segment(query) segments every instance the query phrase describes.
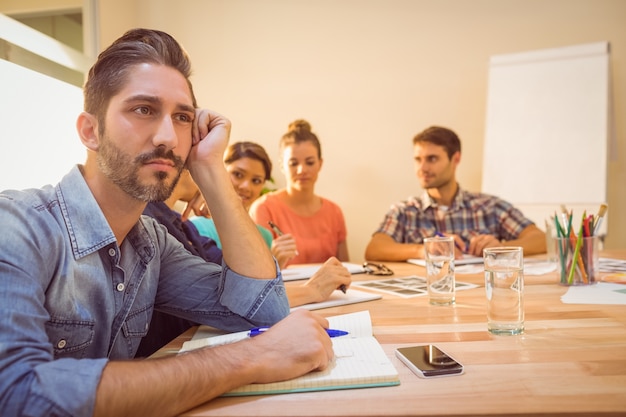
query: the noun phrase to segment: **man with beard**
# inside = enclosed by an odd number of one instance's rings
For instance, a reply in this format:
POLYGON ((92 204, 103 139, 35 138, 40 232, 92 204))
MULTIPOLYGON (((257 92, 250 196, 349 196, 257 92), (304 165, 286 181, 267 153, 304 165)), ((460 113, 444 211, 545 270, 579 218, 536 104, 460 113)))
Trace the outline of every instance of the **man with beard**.
POLYGON ((365 258, 374 261, 403 261, 414 258, 424 258, 423 239, 437 235, 453 236, 457 247, 457 258, 464 253, 480 257, 484 248, 499 246, 522 246, 525 256, 546 252, 545 234, 510 203, 491 195, 469 192, 461 189, 454 175, 461 158, 461 144, 459 138, 452 130, 442 127, 432 126, 417 134, 413 140, 416 175, 424 191, 421 197, 413 197, 392 206, 366 247, 365 258))
POLYGON ((74 167, 57 185, 22 191, 6 191, 0 194, 0 365, 0 408, 3 416, 27 415, 34 416, 70 415, 75 416, 173 416, 239 386, 254 382, 265 383, 288 379, 328 366, 333 356, 332 344, 324 329, 329 322, 311 312, 299 311, 289 315, 289 307, 276 262, 235 192, 221 160, 230 134, 230 121, 211 110, 198 110, 189 77, 191 64, 179 44, 167 33, 137 28, 126 33, 102 53, 90 71, 84 88, 85 106, 77 121, 77 132, 88 153, 85 164, 74 167), (141 215, 147 203, 168 198, 185 164, 207 200, 223 243, 223 265, 213 264, 191 254, 153 218, 141 215), (232 332, 259 326, 273 326, 265 334, 239 342, 156 360, 131 360, 148 326, 154 308, 232 332))

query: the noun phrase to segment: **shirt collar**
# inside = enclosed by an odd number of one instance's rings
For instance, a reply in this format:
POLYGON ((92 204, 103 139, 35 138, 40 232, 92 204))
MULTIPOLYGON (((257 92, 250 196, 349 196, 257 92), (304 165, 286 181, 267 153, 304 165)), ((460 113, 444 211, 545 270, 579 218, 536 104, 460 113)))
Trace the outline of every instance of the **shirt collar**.
MULTIPOLYGON (((452 201, 452 204, 448 208, 448 210, 453 210, 457 208, 462 207, 465 203, 465 191, 462 190, 460 186, 458 186, 457 191, 452 201)), ((439 206, 430 196, 425 189, 420 197, 421 204, 424 210, 425 210, 431 207, 435 208, 439 206)))
POLYGON ((116 241, 114 234, 86 182, 81 172, 80 165, 76 165, 62 179, 56 187, 57 196, 63 217, 66 225, 74 256, 78 258, 88 255, 116 241))
POLYGON ((427 191, 428 190, 424 190, 420 198, 422 208, 425 210, 431 207, 436 207, 437 205, 435 201, 430 197, 427 191))

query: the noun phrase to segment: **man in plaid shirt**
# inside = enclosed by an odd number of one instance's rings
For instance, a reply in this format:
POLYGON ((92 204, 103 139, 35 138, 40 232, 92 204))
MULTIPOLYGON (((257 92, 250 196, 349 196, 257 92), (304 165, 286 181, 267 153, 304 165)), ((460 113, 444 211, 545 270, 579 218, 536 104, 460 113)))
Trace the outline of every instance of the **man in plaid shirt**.
POLYGON ((452 130, 443 127, 431 126, 414 137, 414 158, 417 176, 424 191, 420 197, 411 197, 392 206, 369 242, 365 254, 366 260, 389 261, 405 261, 412 258, 424 258, 423 239, 437 235, 454 236, 459 256, 464 253, 481 257, 484 248, 499 246, 522 246, 525 256, 546 252, 545 233, 511 204, 497 197, 480 193, 474 193, 463 190, 456 181, 455 172, 461 158, 461 146, 459 138, 452 130))

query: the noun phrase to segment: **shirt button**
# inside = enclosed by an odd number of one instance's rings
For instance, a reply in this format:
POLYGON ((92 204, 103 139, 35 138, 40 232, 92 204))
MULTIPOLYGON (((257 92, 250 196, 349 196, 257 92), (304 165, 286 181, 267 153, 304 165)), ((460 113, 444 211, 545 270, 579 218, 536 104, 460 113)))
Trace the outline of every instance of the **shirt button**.
POLYGON ((57 348, 62 349, 66 346, 67 343, 66 340, 62 339, 60 340, 59 340, 57 344, 57 348))
POLYGON ((113 257, 117 254, 116 253, 115 249, 111 248, 110 248, 108 252, 111 257, 113 257))
POLYGON ((123 283, 121 283, 117 284, 117 287, 116 287, 119 292, 122 292, 123 291, 125 287, 123 283))

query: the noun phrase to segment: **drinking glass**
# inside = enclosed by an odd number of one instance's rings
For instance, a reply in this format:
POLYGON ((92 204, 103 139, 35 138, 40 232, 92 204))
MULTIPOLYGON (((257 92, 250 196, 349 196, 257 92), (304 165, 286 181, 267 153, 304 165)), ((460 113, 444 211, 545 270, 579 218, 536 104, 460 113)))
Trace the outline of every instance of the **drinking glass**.
POLYGON ((454 252, 455 248, 454 239, 451 237, 433 237, 424 239, 424 247, 427 276, 427 286, 430 304, 437 305, 450 305, 455 303, 455 276, 454 272, 455 262, 454 252))
POLYGON ((490 333, 498 335, 513 335, 522 334, 524 330, 524 296, 523 251, 522 247, 497 247, 484 249, 483 253, 485 274, 485 284, 487 303, 487 326, 490 333))

